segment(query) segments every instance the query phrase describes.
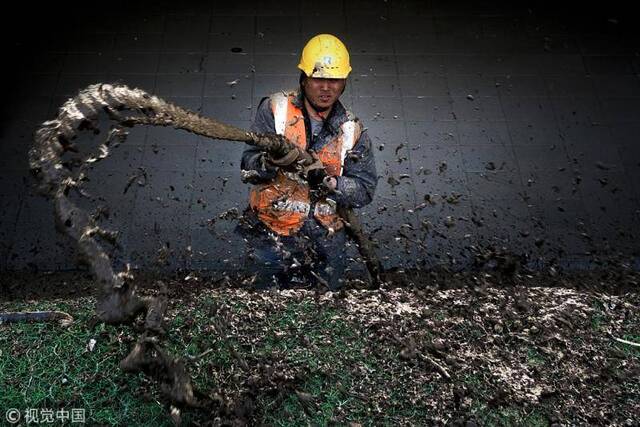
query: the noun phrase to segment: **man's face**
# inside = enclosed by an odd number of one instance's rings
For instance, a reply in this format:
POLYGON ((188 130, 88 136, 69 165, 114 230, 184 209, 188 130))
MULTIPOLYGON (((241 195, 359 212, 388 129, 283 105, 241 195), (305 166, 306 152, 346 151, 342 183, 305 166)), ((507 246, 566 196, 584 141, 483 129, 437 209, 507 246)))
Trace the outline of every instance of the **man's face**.
POLYGON ((338 79, 316 78, 308 77, 303 80, 302 84, 304 88, 306 97, 312 105, 315 108, 319 111, 323 111, 331 107, 338 99, 342 93, 345 87, 346 79, 338 79))

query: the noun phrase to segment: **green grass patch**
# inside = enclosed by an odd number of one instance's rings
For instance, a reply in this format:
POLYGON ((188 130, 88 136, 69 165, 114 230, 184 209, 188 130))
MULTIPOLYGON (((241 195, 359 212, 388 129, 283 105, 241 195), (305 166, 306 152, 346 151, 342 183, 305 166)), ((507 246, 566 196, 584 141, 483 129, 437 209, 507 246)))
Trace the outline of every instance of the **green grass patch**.
POLYGON ((26 305, 15 304, 13 310, 40 310, 55 309, 68 312, 75 317, 75 321, 69 328, 62 328, 55 323, 21 324, 0 326, 0 408, 16 408, 24 412, 28 408, 60 410, 84 409, 87 422, 91 424, 118 425, 130 425, 133 420, 141 420, 158 426, 169 425, 164 407, 159 403, 154 387, 143 376, 121 375, 118 364, 128 351, 130 340, 126 329, 102 325, 91 331, 87 327, 93 308, 92 300, 82 299, 71 305, 65 302, 50 302, 26 305), (97 341, 93 351, 87 349, 90 338, 97 341), (142 400, 141 393, 145 393, 150 397, 142 400))

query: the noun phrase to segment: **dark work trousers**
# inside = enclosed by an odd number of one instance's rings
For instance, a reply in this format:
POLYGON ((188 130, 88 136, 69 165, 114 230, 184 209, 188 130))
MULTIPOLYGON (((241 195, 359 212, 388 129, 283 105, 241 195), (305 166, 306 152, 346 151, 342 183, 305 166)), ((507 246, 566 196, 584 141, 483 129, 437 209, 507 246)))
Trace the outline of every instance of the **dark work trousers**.
POLYGON ((313 218, 308 218, 304 223, 302 228, 293 236, 280 236, 274 233, 261 224, 254 224, 250 233, 241 233, 247 241, 247 273, 256 275, 255 288, 265 289, 275 286, 282 288, 301 287, 313 288, 317 286, 322 289, 335 290, 341 288, 346 262, 346 234, 344 229, 331 234, 313 218))

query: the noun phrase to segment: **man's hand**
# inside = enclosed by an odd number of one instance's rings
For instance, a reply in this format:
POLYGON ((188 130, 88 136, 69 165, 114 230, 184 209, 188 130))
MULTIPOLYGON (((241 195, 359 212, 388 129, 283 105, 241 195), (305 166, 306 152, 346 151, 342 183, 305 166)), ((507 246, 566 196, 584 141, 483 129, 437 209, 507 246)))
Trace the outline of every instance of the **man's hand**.
POLYGON ((299 162, 306 159, 308 156, 304 151, 296 147, 291 150, 285 155, 279 158, 273 158, 269 155, 267 155, 267 161, 271 164, 278 167, 288 170, 295 170, 299 166, 299 162))
POLYGON ((335 191, 337 187, 337 178, 333 176, 326 176, 323 181, 324 185, 331 191, 335 191))

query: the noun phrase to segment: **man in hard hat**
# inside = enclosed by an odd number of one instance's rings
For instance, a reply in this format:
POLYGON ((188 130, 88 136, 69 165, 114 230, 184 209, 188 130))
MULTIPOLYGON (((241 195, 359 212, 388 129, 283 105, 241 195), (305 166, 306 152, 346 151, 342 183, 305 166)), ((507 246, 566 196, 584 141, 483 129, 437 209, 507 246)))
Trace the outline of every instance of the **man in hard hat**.
POLYGON ((260 133, 275 133, 283 135, 300 149, 312 152, 319 166, 310 171, 304 180, 297 171, 299 152, 294 150, 282 158, 274 158, 257 148, 249 148, 243 154, 241 165, 243 180, 255 185, 250 189, 249 207, 240 230, 251 248, 249 270, 256 273, 254 286, 263 288, 275 285, 286 287, 297 283, 322 286, 334 290, 341 286, 345 267, 346 238, 345 225, 336 212, 336 206, 359 208, 371 202, 377 183, 377 176, 371 142, 360 121, 341 104, 339 98, 345 90, 346 80, 351 70, 348 51, 342 42, 333 35, 321 34, 312 38, 303 49, 298 67, 301 71, 298 89, 276 93, 260 102, 251 130, 260 133))

